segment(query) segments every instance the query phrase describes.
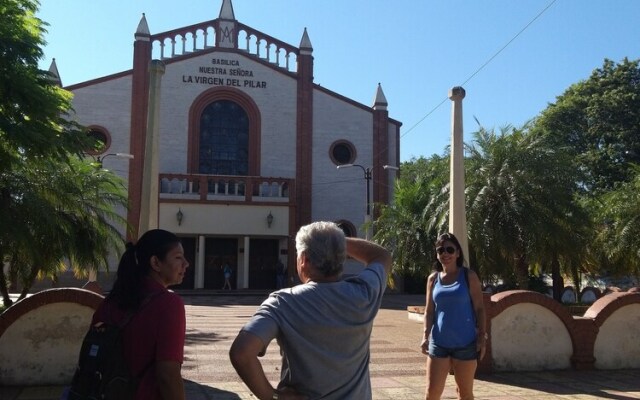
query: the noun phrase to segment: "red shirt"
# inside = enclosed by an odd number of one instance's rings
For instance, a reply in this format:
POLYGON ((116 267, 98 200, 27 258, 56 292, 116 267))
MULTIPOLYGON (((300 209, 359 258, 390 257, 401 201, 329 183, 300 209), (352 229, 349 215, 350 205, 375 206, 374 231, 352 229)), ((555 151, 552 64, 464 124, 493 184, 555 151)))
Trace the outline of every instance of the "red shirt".
MULTIPOLYGON (((183 362, 186 323, 184 303, 180 297, 153 280, 146 279, 143 290, 145 294, 158 292, 132 318, 124 329, 123 343, 125 352, 125 357, 133 375, 140 379, 135 399, 140 400, 151 400, 160 398, 156 382, 154 363, 160 361, 168 361, 183 362)), ((127 312, 121 310, 111 301, 104 301, 95 313, 92 320, 92 324, 102 321, 108 320, 119 324, 124 318, 127 312)))

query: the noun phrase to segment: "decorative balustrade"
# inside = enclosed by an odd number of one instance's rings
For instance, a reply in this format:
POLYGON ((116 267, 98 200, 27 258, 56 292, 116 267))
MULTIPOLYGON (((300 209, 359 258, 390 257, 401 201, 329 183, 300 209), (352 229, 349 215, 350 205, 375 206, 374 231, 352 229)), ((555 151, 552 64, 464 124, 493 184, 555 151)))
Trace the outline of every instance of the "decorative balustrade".
MULTIPOLYGON (((219 30, 220 19, 216 19, 152 35, 151 34, 152 52, 152 58, 163 60, 194 53, 215 47, 216 43, 216 34, 219 30)), ((243 24, 236 23, 237 34, 236 38, 238 42, 236 48, 288 71, 295 72, 296 61, 299 50, 295 47, 243 24)))
POLYGON ((215 46, 215 35, 218 25, 218 20, 213 20, 151 35, 152 49, 152 58, 163 60, 204 50, 215 46))
POLYGON ((159 193, 160 199, 177 199, 185 201, 226 201, 249 202, 280 202, 287 203, 291 201, 292 197, 293 180, 284 178, 233 176, 189 174, 159 174, 159 193))
POLYGON ((294 71, 299 50, 295 47, 243 24, 237 23, 238 35, 238 48, 242 49, 241 43, 244 43, 244 49, 247 53, 255 55, 259 58, 276 65, 289 71, 294 71))

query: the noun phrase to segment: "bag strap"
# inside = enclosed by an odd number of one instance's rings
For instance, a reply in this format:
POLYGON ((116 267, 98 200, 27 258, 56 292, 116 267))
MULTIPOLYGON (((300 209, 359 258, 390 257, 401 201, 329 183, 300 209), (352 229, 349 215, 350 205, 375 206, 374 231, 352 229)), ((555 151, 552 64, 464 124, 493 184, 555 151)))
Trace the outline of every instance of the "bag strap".
POLYGON ((119 324, 117 324, 120 329, 123 329, 132 320, 133 316, 141 312, 144 307, 151 301, 151 299, 157 295, 166 292, 163 290, 159 290, 150 293, 144 298, 138 308, 134 310, 128 310, 123 319, 119 324))

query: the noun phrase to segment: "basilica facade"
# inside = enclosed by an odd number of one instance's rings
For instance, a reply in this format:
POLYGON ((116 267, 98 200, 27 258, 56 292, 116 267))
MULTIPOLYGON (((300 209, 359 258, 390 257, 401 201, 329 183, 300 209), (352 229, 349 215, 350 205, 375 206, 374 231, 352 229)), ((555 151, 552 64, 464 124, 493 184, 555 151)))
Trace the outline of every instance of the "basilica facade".
MULTIPOLYGON (((145 230, 157 227, 173 231, 181 237, 191 266, 181 288, 186 289, 220 289, 224 282, 222 266, 229 263, 233 269, 233 287, 239 289, 275 289, 277 260, 288 266, 288 284, 295 284, 295 235, 299 227, 313 221, 328 220, 337 222, 348 236, 367 236, 362 224, 376 214, 376 204, 389 204, 393 198, 393 183, 399 162, 400 122, 388 117, 387 101, 380 85, 372 87, 373 105, 362 104, 314 83, 314 58, 310 34, 304 30, 297 48, 237 21, 231 0, 222 0, 218 18, 165 32, 152 34, 143 14, 134 36, 132 69, 65 87, 74 94, 74 118, 105 144, 93 157, 126 180, 130 209, 123 210, 131 227, 128 237, 133 240, 145 230)), ((348 266, 346 273, 353 272, 357 266, 348 266)))

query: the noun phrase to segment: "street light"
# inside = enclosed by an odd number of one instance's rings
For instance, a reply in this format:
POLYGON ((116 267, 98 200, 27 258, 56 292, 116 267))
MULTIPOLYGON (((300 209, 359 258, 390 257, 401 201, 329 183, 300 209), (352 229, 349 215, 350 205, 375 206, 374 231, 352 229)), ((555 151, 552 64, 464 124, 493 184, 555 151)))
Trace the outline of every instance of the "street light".
MULTIPOLYGON (((370 191, 369 187, 371 180, 371 168, 366 166, 366 168, 359 164, 344 164, 336 166, 337 169, 344 168, 359 167, 364 173, 364 178, 367 182, 367 212, 364 217, 365 224, 369 224, 371 221, 371 204, 370 191)), ((369 229, 368 227, 365 233, 365 239, 369 239, 369 229)))
MULTIPOLYGON (((343 164, 336 167, 338 169, 344 168, 359 167, 363 171, 366 182, 366 208, 365 223, 371 222, 371 215, 370 192, 370 182, 372 178, 372 167, 365 167, 359 164, 343 164)), ((396 166, 388 165, 383 165, 383 169, 388 170, 398 171, 400 168, 396 166)), ((366 238, 369 239, 369 229, 366 233, 366 238)))
POLYGON ((99 155, 96 159, 97 164, 98 162, 98 167, 101 168, 103 167, 103 163, 104 159, 110 156, 127 159, 133 159, 134 155, 127 153, 109 153, 101 157, 99 155))
POLYGON ((364 174, 364 178, 366 181, 366 222, 369 222, 371 220, 370 205, 370 181, 372 176, 372 172, 370 167, 365 167, 361 165, 357 164, 343 164, 337 166, 337 169, 355 167, 361 168, 364 174))

